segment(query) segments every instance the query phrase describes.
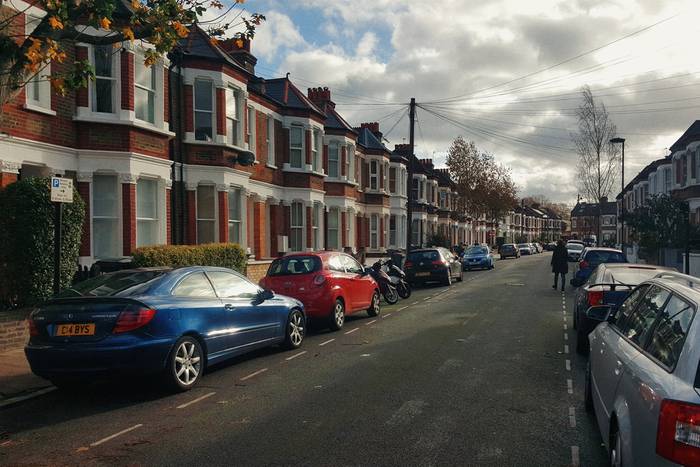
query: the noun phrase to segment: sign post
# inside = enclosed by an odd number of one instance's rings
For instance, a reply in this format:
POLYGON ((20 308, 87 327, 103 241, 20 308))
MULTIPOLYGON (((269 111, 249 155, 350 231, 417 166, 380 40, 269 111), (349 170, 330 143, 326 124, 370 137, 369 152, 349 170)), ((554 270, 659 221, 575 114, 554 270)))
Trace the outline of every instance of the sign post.
POLYGON ((72 179, 56 177, 51 177, 50 199, 54 204, 55 209, 54 220, 55 227, 54 238, 54 268, 53 291, 56 295, 60 290, 62 229, 62 209, 63 203, 73 203, 73 183, 72 179))

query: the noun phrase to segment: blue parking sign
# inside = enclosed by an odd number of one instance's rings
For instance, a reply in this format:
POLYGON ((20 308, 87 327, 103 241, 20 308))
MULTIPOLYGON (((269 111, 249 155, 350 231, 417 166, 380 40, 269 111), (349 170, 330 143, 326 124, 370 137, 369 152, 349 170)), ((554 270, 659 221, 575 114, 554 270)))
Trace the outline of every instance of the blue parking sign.
POLYGON ((53 177, 55 178, 52 178, 52 187, 55 188, 59 188, 60 186, 60 180, 61 179, 53 177))

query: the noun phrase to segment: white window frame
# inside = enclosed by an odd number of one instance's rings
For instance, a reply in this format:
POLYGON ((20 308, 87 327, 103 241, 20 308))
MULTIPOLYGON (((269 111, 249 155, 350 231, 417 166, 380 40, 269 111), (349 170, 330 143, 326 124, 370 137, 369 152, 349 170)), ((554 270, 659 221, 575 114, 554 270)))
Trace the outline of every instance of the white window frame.
POLYGON ((312 207, 312 238, 313 248, 315 252, 321 249, 320 227, 321 221, 321 206, 319 203, 315 203, 312 207))
POLYGON ((354 145, 348 144, 346 151, 346 176, 348 181, 355 181, 355 160, 354 145))
POLYGON ((136 241, 137 247, 156 245, 162 243, 160 232, 160 220, 161 214, 160 199, 160 187, 157 179, 145 178, 141 178, 137 180, 136 189, 137 196, 136 203, 136 241), (139 183, 150 183, 154 184, 154 197, 155 217, 144 217, 139 215, 139 183), (144 243, 140 237, 140 231, 139 224, 145 222, 153 224, 152 228, 155 230, 155 243, 144 243))
POLYGON ((211 222, 213 225, 213 236, 212 241, 215 242, 218 240, 217 217, 218 208, 217 204, 218 200, 218 194, 215 185, 207 185, 203 184, 197 186, 195 193, 196 228, 196 243, 201 245, 200 238, 200 228, 199 226, 200 222, 211 222), (213 192, 213 218, 208 218, 200 217, 200 211, 198 207, 199 203, 199 189, 211 189, 213 192))
POLYGON ((240 116, 239 112, 240 108, 240 91, 234 87, 230 86, 225 89, 226 95, 225 101, 226 123, 226 139, 228 144, 231 145, 240 147, 240 116))
POLYGON ((301 202, 293 202, 290 206, 290 232, 289 245, 290 251, 304 251, 304 229, 305 205, 301 202), (295 219, 295 210, 297 207, 300 211, 296 214, 300 214, 299 219, 295 219), (295 237, 298 232, 299 238, 299 244, 295 245, 295 237))
POLYGON ((93 46, 90 50, 90 59, 95 71, 95 79, 90 81, 90 98, 91 100, 90 107, 93 113, 104 115, 116 115, 120 107, 119 102, 117 97, 119 88, 120 64, 119 56, 114 51, 113 47, 109 45, 103 46, 93 46), (97 82, 100 81, 111 81, 111 101, 112 112, 97 111, 97 82), (111 76, 97 75, 96 58, 95 54, 100 47, 110 51, 111 57, 111 76))
POLYGON ((398 225, 397 226, 398 219, 398 215, 389 215, 389 246, 396 247, 397 243, 398 225), (394 223, 393 231, 391 227, 392 219, 394 223), (393 239, 391 238, 393 234, 393 239))
POLYGON ((304 149, 304 127, 299 125, 291 125, 290 128, 289 145, 290 143, 289 163, 290 167, 299 169, 303 169, 305 164, 304 149), (299 146, 293 146, 293 134, 295 130, 299 130, 301 137, 299 146), (293 154, 297 149, 299 152, 299 165, 294 165, 293 154))
POLYGON ((268 165, 276 166, 275 153, 275 120, 272 115, 267 115, 267 139, 268 161, 268 165))
POLYGON ((389 178, 388 189, 387 191, 392 194, 397 194, 399 188, 397 184, 398 182, 397 173, 398 175, 399 168, 390 166, 388 170, 389 170, 389 178), (393 182, 394 188, 393 190, 391 189, 392 183, 392 170, 393 172, 393 182))
MULTIPOLYGON (((122 252, 121 248, 122 244, 122 230, 120 214, 122 210, 121 203, 121 185, 116 174, 101 174, 95 173, 91 183, 91 207, 92 216, 91 223, 91 240, 92 238, 91 252, 94 258, 101 258, 118 257, 122 256, 122 252), (95 188, 95 182, 97 177, 111 178, 114 185, 115 207, 115 211, 114 215, 103 215, 95 213, 95 197, 96 193, 95 188), (97 254, 95 246, 96 233, 95 222, 102 220, 113 221, 113 224, 116 229, 115 244, 112 245, 113 251, 108 252, 104 255, 97 254)), ((101 190, 102 194, 105 191, 101 190)))
MULTIPOLYGON (((51 85, 49 80, 45 77, 51 75, 51 62, 47 62, 41 66, 34 76, 31 77, 25 86, 25 108, 53 115, 57 114, 51 108, 51 85)), ((28 37, 40 22, 41 18, 37 16, 26 14, 25 19, 25 33, 28 37)))
MULTIPOLYGON (((247 106, 247 122, 248 150, 255 154, 256 150, 256 146, 257 112, 253 106, 247 106)), ((256 158, 257 161, 257 155, 256 158)))
POLYGON ((237 243, 240 245, 244 245, 243 212, 243 199, 242 190, 240 187, 230 186, 227 194, 228 204, 228 239, 230 243, 237 243), (236 203, 238 206, 238 218, 232 217, 232 208, 236 203), (237 230, 238 237, 237 241, 233 240, 231 233, 237 230))
POLYGON ((327 233, 328 237, 327 238, 328 250, 340 250, 342 245, 341 230, 341 218, 340 209, 336 207, 331 207, 328 212, 327 233), (332 227, 332 219, 336 220, 335 221, 335 228, 332 227), (335 235, 335 241, 336 242, 332 243, 333 236, 332 233, 336 234, 335 235))
POLYGON ((375 159, 370 159, 369 164, 369 189, 375 191, 379 189, 379 162, 375 159), (374 166, 374 171, 372 170, 374 166))
POLYGON ((319 154, 322 150, 322 143, 320 137, 320 131, 316 129, 312 129, 311 146, 311 152, 312 172, 320 172, 321 164, 319 164, 319 154))
POLYGON ((335 141, 331 141, 328 145, 328 171, 327 175, 331 178, 335 179, 340 177, 341 157, 341 149, 339 144, 335 141), (331 166, 334 161, 335 165, 335 172, 331 171, 331 166), (331 157, 334 152, 335 156, 331 157))
POLYGON ((195 141, 205 141, 214 142, 216 134, 215 115, 216 108, 215 89, 214 84, 210 79, 198 78, 194 80, 193 89, 193 117, 195 137, 195 141), (198 83, 206 83, 210 87, 211 99, 211 110, 197 108, 198 103, 196 97, 197 94, 196 89, 198 83), (197 138, 197 113, 209 114, 211 121, 211 136, 209 140, 197 138))
POLYGON ((372 214, 370 217, 370 249, 374 250, 379 249, 379 214, 372 214))
POLYGON ((134 55, 134 68, 135 72, 134 85, 134 115, 135 119, 151 124, 155 124, 157 115, 157 111, 158 93, 157 94, 158 84, 157 65, 146 66, 144 63, 145 58, 143 54, 139 53, 134 55), (147 96, 152 96, 152 108, 150 110, 152 116, 152 120, 148 120, 147 118, 139 118, 138 114, 137 114, 139 90, 146 93, 147 96), (151 74, 151 89, 139 83, 136 78, 139 66, 149 70, 151 74))

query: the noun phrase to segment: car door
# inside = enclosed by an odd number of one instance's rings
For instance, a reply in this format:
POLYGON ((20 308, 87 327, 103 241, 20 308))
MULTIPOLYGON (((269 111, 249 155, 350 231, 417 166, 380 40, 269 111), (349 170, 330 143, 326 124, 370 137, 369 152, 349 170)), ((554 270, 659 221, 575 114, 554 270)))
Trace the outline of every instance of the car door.
POLYGON ((185 276, 174 286, 171 294, 173 299, 173 307, 180 309, 180 317, 184 329, 196 332, 203 336, 208 350, 208 357, 223 351, 230 346, 229 317, 209 280, 203 271, 195 271, 185 276))
POLYGON ((455 277, 459 275, 458 269, 454 266, 457 264, 454 257, 448 249, 442 248, 438 248, 439 251, 443 259, 446 263, 448 272, 451 277, 455 277))
POLYGON ((259 295, 261 288, 251 282, 246 278, 233 272, 218 270, 210 270, 206 272, 219 296, 226 314, 228 329, 230 334, 228 352, 244 351, 248 347, 271 340, 280 335, 282 326, 278 310, 268 302, 260 302, 259 295))
POLYGON ((614 323, 600 323, 589 336, 590 346, 591 382, 593 399, 596 407, 596 413, 603 438, 607 439, 609 423, 609 416, 612 409, 615 393, 621 374, 622 364, 619 359, 621 350, 626 348, 622 331, 650 286, 643 285, 638 288, 623 302, 616 315, 614 323))
POLYGON ((673 397, 683 392, 680 387, 687 386, 687 392, 692 393, 693 387, 673 374, 683 350, 685 339, 695 314, 695 309, 691 303, 676 295, 672 295, 665 305, 656 311, 656 319, 653 327, 645 337, 644 352, 640 357, 629 362, 626 368, 618 390, 628 408, 630 432, 630 451, 637 454, 633 460, 633 465, 642 465, 646 462, 653 466, 657 430, 653 429, 658 423, 660 404, 663 399, 673 397))
POLYGON ((355 303, 357 309, 365 309, 369 308, 375 288, 375 282, 369 274, 364 273, 364 269, 360 263, 352 257, 344 254, 342 257, 346 272, 350 277, 353 284, 353 303, 355 303))
POLYGON ((339 288, 342 296, 345 302, 346 312, 348 314, 357 309, 358 305, 355 301, 357 295, 354 290, 357 285, 353 280, 354 274, 346 272, 346 263, 344 259, 346 255, 342 254, 333 254, 328 260, 328 264, 329 268, 332 272, 330 279, 333 283, 333 286, 339 288))

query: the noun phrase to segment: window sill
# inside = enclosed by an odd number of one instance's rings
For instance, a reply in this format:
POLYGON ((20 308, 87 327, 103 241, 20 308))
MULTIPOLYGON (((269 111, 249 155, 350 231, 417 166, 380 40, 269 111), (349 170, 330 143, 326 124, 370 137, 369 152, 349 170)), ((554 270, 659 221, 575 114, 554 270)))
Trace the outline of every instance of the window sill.
POLYGON ((126 125, 147 130, 152 132, 171 137, 175 137, 175 133, 168 130, 163 127, 159 127, 148 122, 134 119, 122 119, 116 114, 109 114, 87 111, 73 117, 74 122, 75 121, 90 123, 100 123, 107 124, 126 125))
POLYGON ((24 103, 26 104, 22 107, 26 110, 27 110, 48 115, 52 116, 56 116, 57 115, 56 111, 49 109, 36 105, 28 103, 24 103))
POLYGON ((264 165, 267 167, 275 170, 279 168, 276 165, 267 163, 264 165))

